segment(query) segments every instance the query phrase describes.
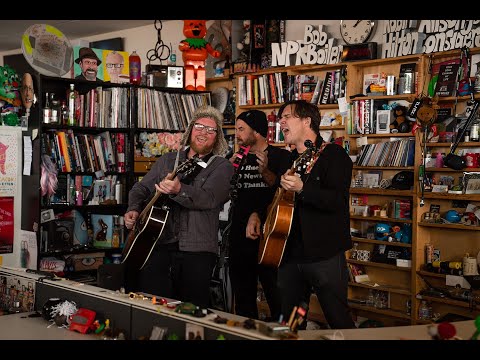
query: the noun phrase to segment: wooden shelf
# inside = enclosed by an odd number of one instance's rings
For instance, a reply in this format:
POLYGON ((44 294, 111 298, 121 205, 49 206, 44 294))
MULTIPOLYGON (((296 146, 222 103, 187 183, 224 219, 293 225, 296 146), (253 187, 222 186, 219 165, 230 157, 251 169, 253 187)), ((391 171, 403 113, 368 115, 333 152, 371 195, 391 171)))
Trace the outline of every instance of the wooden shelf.
POLYGON ((411 223, 412 223, 412 219, 399 219, 387 217, 371 216, 351 215, 350 214, 350 219, 359 220, 377 221, 392 222, 411 223))
POLYGON ((408 320, 411 320, 411 316, 406 314, 406 313, 396 310, 390 309, 379 309, 372 306, 353 303, 354 302, 349 302, 349 307, 354 309, 371 312, 389 316, 408 320))
POLYGON ((429 223, 418 221, 418 226, 424 227, 428 227, 446 229, 462 230, 471 231, 480 231, 480 226, 473 226, 458 224, 447 224, 429 223))
POLYGON ((479 305, 475 305, 471 307, 469 302, 465 301, 456 300, 448 298, 432 297, 430 296, 418 295, 418 299, 423 300, 451 305, 465 308, 472 309, 476 311, 480 311, 480 307, 479 305))
POLYGON ((265 109, 271 109, 280 108, 282 105, 282 103, 277 103, 273 104, 269 104, 253 105, 244 105, 238 106, 238 108, 243 110, 256 109, 260 110, 265 109))
MULTIPOLYGON (((365 137, 374 138, 378 138, 405 137, 414 137, 414 135, 410 132, 408 133, 401 133, 373 134, 349 134, 349 137, 354 138, 365 137)), ((391 96, 387 97, 385 98, 391 98, 391 96)), ((382 98, 380 97, 374 97, 377 98, 382 98)), ((354 99, 357 100, 357 99, 358 98, 354 99)))
POLYGON ((399 196, 410 197, 414 195, 414 192, 410 190, 392 190, 371 188, 350 188, 350 194, 366 194, 384 196, 399 196))
POLYGON ((399 171, 406 170, 412 170, 416 169, 412 166, 401 167, 385 166, 361 166, 355 165, 354 164, 353 169, 370 170, 378 170, 376 169, 385 170, 395 170, 399 171))
POLYGON ((480 194, 457 194, 439 193, 427 192, 423 195, 424 199, 444 199, 459 200, 480 201, 480 194))
POLYGON ((460 172, 469 171, 476 172, 480 171, 480 168, 466 168, 462 170, 457 170, 446 167, 439 168, 435 167, 429 167, 424 169, 427 172, 460 172))
POLYGON ((231 124, 227 125, 222 125, 222 129, 235 129, 235 125, 234 124, 231 124))
POLYGON ((366 261, 362 261, 347 259, 347 262, 350 263, 361 265, 369 266, 387 269, 394 270, 405 271, 410 272, 411 268, 409 267, 399 267, 395 265, 393 265, 381 263, 366 261))
POLYGON ((318 128, 322 131, 323 130, 345 130, 345 127, 343 125, 340 125, 336 126, 321 126, 318 128))
POLYGON ((229 77, 231 76, 222 76, 220 77, 206 78, 206 82, 207 84, 212 83, 228 81, 229 81, 233 80, 229 77))
POLYGON ((394 293, 411 296, 412 295, 409 289, 403 288, 397 288, 386 285, 382 285, 374 287, 372 286, 366 285, 361 283, 349 282, 349 286, 377 290, 385 291, 389 292, 394 293))
POLYGON ((422 270, 420 270, 416 272, 419 275, 432 277, 441 278, 445 279, 446 278, 446 274, 442 274, 434 273, 428 271, 422 270))
MULTIPOLYGON (((415 99, 416 95, 414 94, 401 94, 397 95, 388 95, 368 96, 359 96, 352 100, 364 100, 371 99, 390 100, 405 100, 409 102, 411 102, 415 99)), ((399 134, 397 134, 388 134, 386 135, 395 136, 399 134)), ((365 136, 369 136, 374 135, 376 134, 371 134, 367 135, 363 135, 365 136)), ((410 136, 414 136, 411 134, 410 132, 410 136)))
POLYGON ((410 244, 403 243, 397 242, 388 242, 380 240, 369 239, 357 237, 352 237, 352 242, 368 243, 373 244, 385 245, 403 247, 410 248, 413 246, 410 244))
MULTIPOLYGON (((438 143, 432 142, 428 142, 430 143, 426 143, 426 147, 450 147, 454 144, 449 142, 444 143, 436 142, 438 143)), ((459 147, 476 147, 480 146, 480 142, 461 142, 456 146, 459 147)))

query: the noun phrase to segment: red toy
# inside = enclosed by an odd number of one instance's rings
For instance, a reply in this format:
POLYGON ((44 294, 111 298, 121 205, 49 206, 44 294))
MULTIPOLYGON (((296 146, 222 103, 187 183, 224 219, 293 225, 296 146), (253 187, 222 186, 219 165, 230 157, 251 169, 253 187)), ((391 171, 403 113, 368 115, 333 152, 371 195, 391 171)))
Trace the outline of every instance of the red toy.
POLYGON ((182 40, 179 46, 179 50, 182 51, 182 58, 184 63, 185 73, 185 89, 190 90, 204 91, 206 87, 205 62, 209 54, 217 59, 222 54, 213 48, 204 38, 207 32, 206 25, 206 20, 184 20, 183 34, 188 38, 182 40))

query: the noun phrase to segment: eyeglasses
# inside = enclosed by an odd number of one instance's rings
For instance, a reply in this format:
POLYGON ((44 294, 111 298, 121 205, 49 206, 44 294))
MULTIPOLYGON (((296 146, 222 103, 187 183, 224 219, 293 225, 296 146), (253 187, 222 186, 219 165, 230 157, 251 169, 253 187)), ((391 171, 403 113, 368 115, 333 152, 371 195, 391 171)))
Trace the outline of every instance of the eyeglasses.
POLYGON ((217 129, 212 127, 207 126, 199 123, 195 123, 194 126, 195 129, 200 132, 204 130, 205 129, 208 134, 215 134, 217 131, 217 129))
POLYGON ((82 60, 82 63, 88 66, 88 65, 92 65, 97 66, 97 61, 95 60, 82 60))
POLYGON ((116 64, 106 63, 106 67, 108 68, 112 68, 112 67, 116 68, 120 68, 124 66, 124 64, 116 64))

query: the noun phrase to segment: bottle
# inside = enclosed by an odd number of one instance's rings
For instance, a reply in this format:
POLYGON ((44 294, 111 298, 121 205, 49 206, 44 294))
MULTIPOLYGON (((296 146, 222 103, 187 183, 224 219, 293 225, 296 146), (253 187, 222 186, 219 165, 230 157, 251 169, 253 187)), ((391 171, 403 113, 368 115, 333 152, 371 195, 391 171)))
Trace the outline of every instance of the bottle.
POLYGON ((475 122, 471 125, 470 136, 470 141, 477 142, 479 141, 480 125, 480 123, 479 122, 475 122))
POLYGON ((430 310, 425 300, 422 300, 418 310, 418 318, 421 320, 429 320, 430 318, 430 310))
POLYGON ((60 110, 60 121, 59 121, 61 125, 67 125, 68 123, 69 110, 66 104, 66 100, 62 100, 60 110))
POLYGON ((357 174, 355 176, 355 182, 354 186, 355 188, 359 188, 363 187, 363 175, 362 170, 358 170, 357 174))
POLYGON ((118 220, 119 216, 118 215, 114 215, 114 224, 112 236, 112 248, 119 248, 120 246, 120 237, 118 225, 118 220))
POLYGON ((140 85, 141 83, 141 60, 136 51, 133 51, 131 55, 129 57, 129 68, 130 82, 131 84, 140 85))
POLYGON ((442 168, 443 166, 443 158, 442 153, 438 152, 436 156, 436 160, 435 165, 436 168, 442 168))
POLYGON ((43 110, 43 122, 46 124, 50 123, 51 114, 51 110, 49 98, 49 94, 48 92, 45 94, 46 98, 45 104, 43 110))
POLYGON ((268 130, 267 141, 269 144, 275 142, 275 130, 276 116, 274 111, 273 111, 267 116, 268 122, 268 130))
POLYGON ((173 47, 171 44, 171 50, 170 55, 168 61, 168 65, 172 66, 176 66, 176 48, 175 43, 173 47))
POLYGON ((120 181, 117 181, 115 187, 115 197, 117 204, 121 204, 122 202, 122 186, 120 181))
POLYGON ((124 220, 123 216, 119 216, 118 218, 118 222, 119 240, 119 244, 120 248, 123 248, 125 245, 125 235, 124 220))
POLYGON ((75 91, 74 84, 72 83, 68 92, 68 118, 67 125, 71 126, 75 126, 75 91))
POLYGON ((466 131, 464 137, 464 142, 469 142, 470 140, 470 132, 468 131, 466 131))
POLYGON ((350 259, 355 260, 357 259, 358 244, 356 241, 353 245, 353 246, 350 253, 350 259))
POLYGON ((51 110, 50 123, 55 124, 57 124, 59 119, 59 102, 56 98, 55 100, 55 95, 54 93, 50 93, 50 102, 51 110))

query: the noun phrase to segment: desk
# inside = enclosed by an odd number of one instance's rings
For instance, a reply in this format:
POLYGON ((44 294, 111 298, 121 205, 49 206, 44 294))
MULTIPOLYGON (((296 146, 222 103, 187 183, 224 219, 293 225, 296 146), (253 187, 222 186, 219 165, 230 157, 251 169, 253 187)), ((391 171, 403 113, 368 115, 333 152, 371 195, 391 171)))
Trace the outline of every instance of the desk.
MULTIPOLYGON (((403 326, 354 329, 346 329, 338 330, 336 334, 337 339, 342 339, 342 333, 345 340, 431 340, 431 338, 428 334, 428 325, 416 325, 412 326, 403 326)), ((456 327, 456 335, 464 340, 468 340, 475 332, 474 320, 468 320, 465 321, 451 323, 456 327)), ((298 332, 300 339, 307 340, 320 340, 326 335, 332 336, 335 332, 335 330, 327 329, 329 330, 304 330, 298 332)))
POLYGON ((20 313, 14 314, 0 316, 0 340, 93 340, 101 338, 92 334, 83 334, 63 328, 60 328, 55 325, 49 326, 51 324, 42 317, 29 317, 27 316, 33 313, 20 313))

